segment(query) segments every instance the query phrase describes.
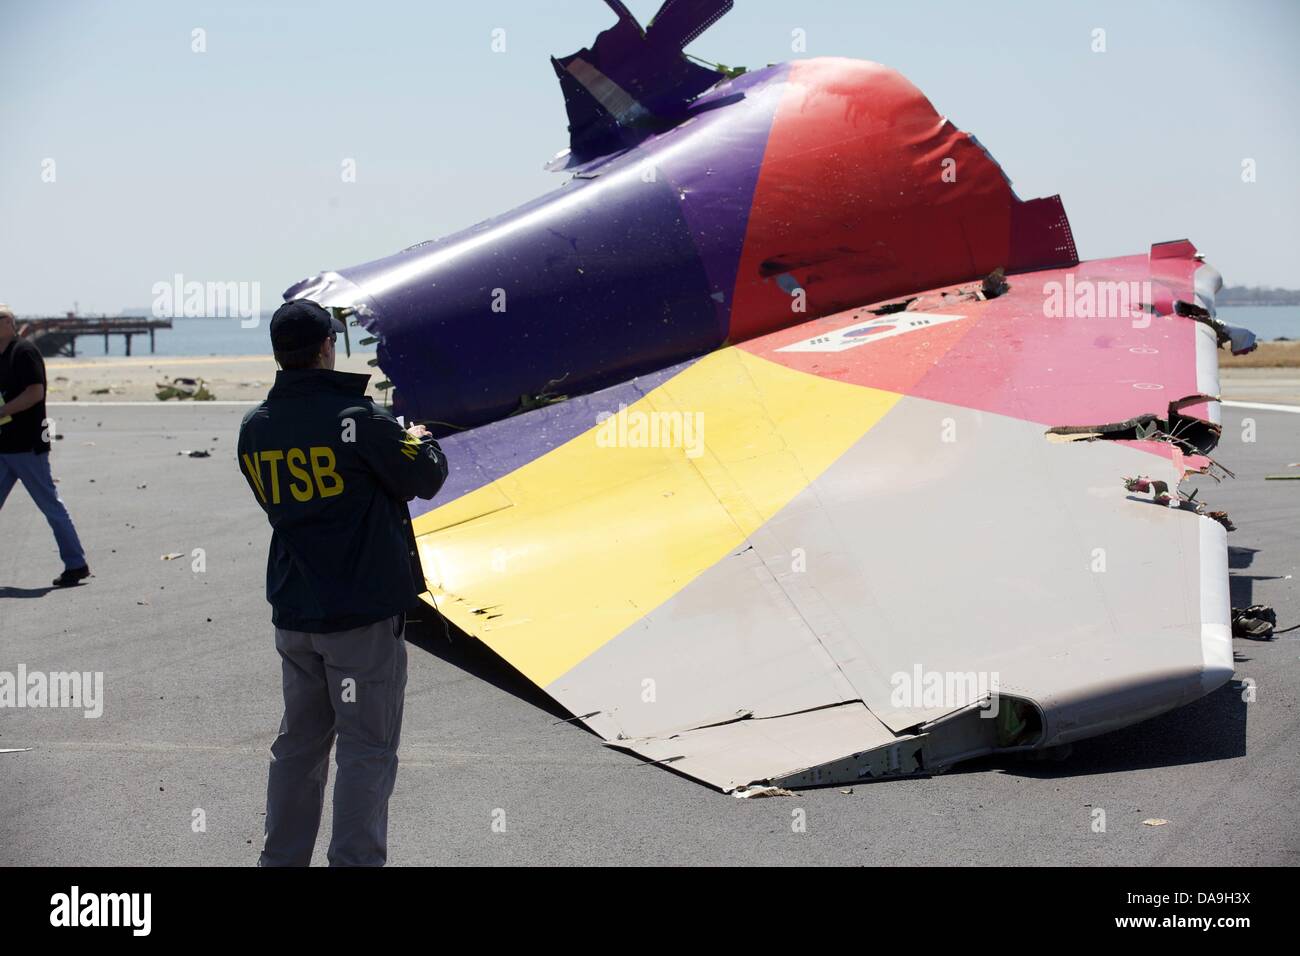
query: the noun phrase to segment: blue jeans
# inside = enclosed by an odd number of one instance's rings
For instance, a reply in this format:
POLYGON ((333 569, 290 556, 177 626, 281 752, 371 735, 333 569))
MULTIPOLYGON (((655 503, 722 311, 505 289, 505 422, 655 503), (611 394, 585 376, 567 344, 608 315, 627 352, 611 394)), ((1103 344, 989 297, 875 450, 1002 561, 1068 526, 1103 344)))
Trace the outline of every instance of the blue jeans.
POLYGON ((0 507, 2 507, 15 483, 20 480, 52 528, 66 570, 86 566, 85 555, 70 516, 56 489, 51 472, 48 453, 23 452, 19 453, 0 453, 0 507))

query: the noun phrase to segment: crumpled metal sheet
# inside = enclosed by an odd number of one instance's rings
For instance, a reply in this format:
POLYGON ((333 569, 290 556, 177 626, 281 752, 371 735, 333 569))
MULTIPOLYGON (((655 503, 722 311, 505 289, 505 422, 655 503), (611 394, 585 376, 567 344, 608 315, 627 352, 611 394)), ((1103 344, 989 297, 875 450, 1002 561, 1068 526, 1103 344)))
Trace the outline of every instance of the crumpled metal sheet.
POLYGON ((284 293, 359 305, 357 320, 378 340, 378 362, 395 387, 395 409, 446 434, 515 414, 538 396, 585 394, 814 317, 943 284, 975 279, 1001 267, 1011 271, 1075 262, 1073 239, 1058 197, 1022 203, 1001 170, 974 139, 940 116, 921 92, 898 73, 878 64, 842 59, 812 59, 764 68, 720 83, 689 103, 685 119, 625 150, 585 163, 579 177, 537 200, 448 237, 299 283, 284 293), (956 180, 946 182, 940 160, 955 162, 956 180))
POLYGON ((897 738, 858 701, 805 712, 758 719, 748 718, 659 737, 611 740, 608 745, 623 749, 729 792, 763 781, 827 763, 850 753, 870 751, 893 744, 897 738))
POLYGON ((901 75, 877 64, 826 57, 773 66, 704 88, 699 70, 675 70, 681 43, 726 3, 698 0, 637 38, 620 2, 619 24, 581 54, 557 63, 567 92, 598 108, 575 178, 546 196, 452 236, 302 282, 285 292, 349 310, 378 340, 379 364, 397 386, 397 410, 442 432, 454 473, 441 500, 412 506, 430 597, 456 626, 483 641, 607 740, 726 790, 756 783, 815 785, 839 774, 876 776, 1003 747, 1051 746, 1141 720, 1212 690, 1232 676, 1224 526, 1196 513, 1154 506, 1125 491, 1123 477, 1141 474, 1170 488, 1210 459, 1139 428, 1126 440, 1048 442, 1051 426, 1141 422, 1177 413, 1208 428, 1218 422, 1217 344, 1246 342, 1213 319, 1217 278, 1186 240, 1153 245, 1147 254, 1080 263, 1059 197, 1023 202, 979 141, 955 128, 901 75), (976 683, 936 699, 898 692, 912 673, 998 674, 1002 694, 1018 702, 1011 736, 974 712, 988 697, 976 683), (701 418, 696 446, 603 442, 594 412, 701 418), (1052 319, 1046 306, 1049 286, 1071 297, 1078 284, 1139 287, 1135 314, 1052 319))
MULTIPOLYGON (((827 330, 859 326, 861 309, 767 336, 677 367, 655 379, 589 396, 578 408, 695 409, 705 414, 704 454, 690 459, 682 449, 601 449, 590 426, 422 516, 416 526, 436 603, 456 625, 484 641, 611 743, 723 789, 789 777, 800 761, 832 762, 891 744, 846 717, 860 707, 898 743, 981 698, 980 688, 936 702, 898 698, 899 679, 917 672, 998 675, 1001 694, 1031 702, 1042 715, 1036 746, 1051 746, 1130 724, 1199 697, 1232 676, 1225 528, 1198 514, 1158 507, 1125 490, 1123 476, 1140 472, 1175 488, 1187 470, 1209 467, 1209 460, 1154 439, 1058 443, 1046 440, 1049 421, 1146 421, 1149 414, 1208 414, 1216 388, 1212 330, 1183 316, 1154 316, 1151 321, 1049 322, 1040 315, 1042 285, 1063 275, 1054 270, 1010 277, 1008 291, 992 300, 962 302, 963 315, 847 347, 827 330), (842 716, 847 723, 830 748, 765 743, 769 731, 787 727, 792 735, 842 716), (789 350, 810 336, 832 351, 789 350)), ((567 421, 565 403, 446 440, 449 458, 567 421)), ((1146 256, 1081 266, 1084 275, 1144 274, 1146 256)), ((993 744, 976 740, 974 748, 938 747, 940 753, 968 755, 993 744)), ((935 724, 924 747, 950 732, 935 724)))

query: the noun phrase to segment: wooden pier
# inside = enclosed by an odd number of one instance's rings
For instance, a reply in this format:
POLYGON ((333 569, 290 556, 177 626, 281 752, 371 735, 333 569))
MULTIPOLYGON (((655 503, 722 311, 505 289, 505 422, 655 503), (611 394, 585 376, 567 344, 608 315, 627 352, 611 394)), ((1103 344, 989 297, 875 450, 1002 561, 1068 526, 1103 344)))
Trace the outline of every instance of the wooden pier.
POLYGON ((155 351, 155 332, 159 329, 172 329, 172 319, 157 319, 138 317, 83 317, 70 313, 63 317, 17 319, 19 334, 35 344, 44 357, 62 356, 75 357, 77 353, 77 338, 84 336, 103 336, 105 355, 109 352, 111 336, 125 337, 125 355, 132 355, 132 338, 137 335, 148 335, 151 354, 155 351))

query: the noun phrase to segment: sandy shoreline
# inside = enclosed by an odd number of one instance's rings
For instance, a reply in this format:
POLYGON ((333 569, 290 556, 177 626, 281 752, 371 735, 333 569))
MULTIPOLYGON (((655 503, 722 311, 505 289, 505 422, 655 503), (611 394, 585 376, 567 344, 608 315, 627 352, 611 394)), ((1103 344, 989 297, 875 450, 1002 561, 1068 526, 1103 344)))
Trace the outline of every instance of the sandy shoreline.
MULTIPOLYGON (((158 385, 178 377, 201 378, 217 401, 257 401, 265 398, 275 377, 276 365, 271 355, 235 356, 189 356, 167 357, 150 355, 129 357, 113 356, 47 359, 48 401, 55 402, 155 401, 158 385)), ((369 394, 381 401, 384 395, 373 387, 385 378, 380 369, 366 365, 375 355, 371 352, 339 357, 337 368, 345 371, 371 374, 369 394)))
MULTIPOLYGON (((46 360, 50 402, 156 401, 157 384, 178 377, 203 378, 215 399, 222 401, 258 401, 264 398, 274 379, 276 365, 269 355, 246 356, 199 356, 177 357, 147 356, 110 356, 46 360)), ((1220 355, 1223 398, 1227 400, 1300 405, 1300 368, 1285 366, 1300 357, 1300 343, 1266 343, 1255 355, 1234 359, 1225 352, 1220 355), (1263 364, 1277 361, 1277 368, 1263 364)), ((373 387, 385 378, 381 370, 366 364, 375 354, 358 352, 350 357, 340 356, 339 369, 371 374, 369 393, 380 401, 384 395, 373 387)))

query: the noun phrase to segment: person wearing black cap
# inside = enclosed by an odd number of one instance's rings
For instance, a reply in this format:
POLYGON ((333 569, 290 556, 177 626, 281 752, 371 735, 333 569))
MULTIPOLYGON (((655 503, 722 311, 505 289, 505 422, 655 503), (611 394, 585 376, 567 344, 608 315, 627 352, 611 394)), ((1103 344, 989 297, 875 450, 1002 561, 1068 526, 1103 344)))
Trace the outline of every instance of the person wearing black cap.
POLYGON ((335 371, 335 340, 343 325, 320 305, 305 299, 286 303, 273 314, 269 331, 279 370, 266 400, 242 420, 237 451, 240 468, 272 528, 265 586, 282 667, 284 714, 271 754, 262 866, 306 866, 310 861, 321 819, 330 750, 337 737, 332 836, 326 855, 331 866, 382 865, 387 859, 387 808, 395 781, 406 678, 405 615, 424 587, 406 503, 414 497, 433 498, 447 477, 448 465, 439 445, 421 425, 407 429, 365 394, 369 376, 335 371))

